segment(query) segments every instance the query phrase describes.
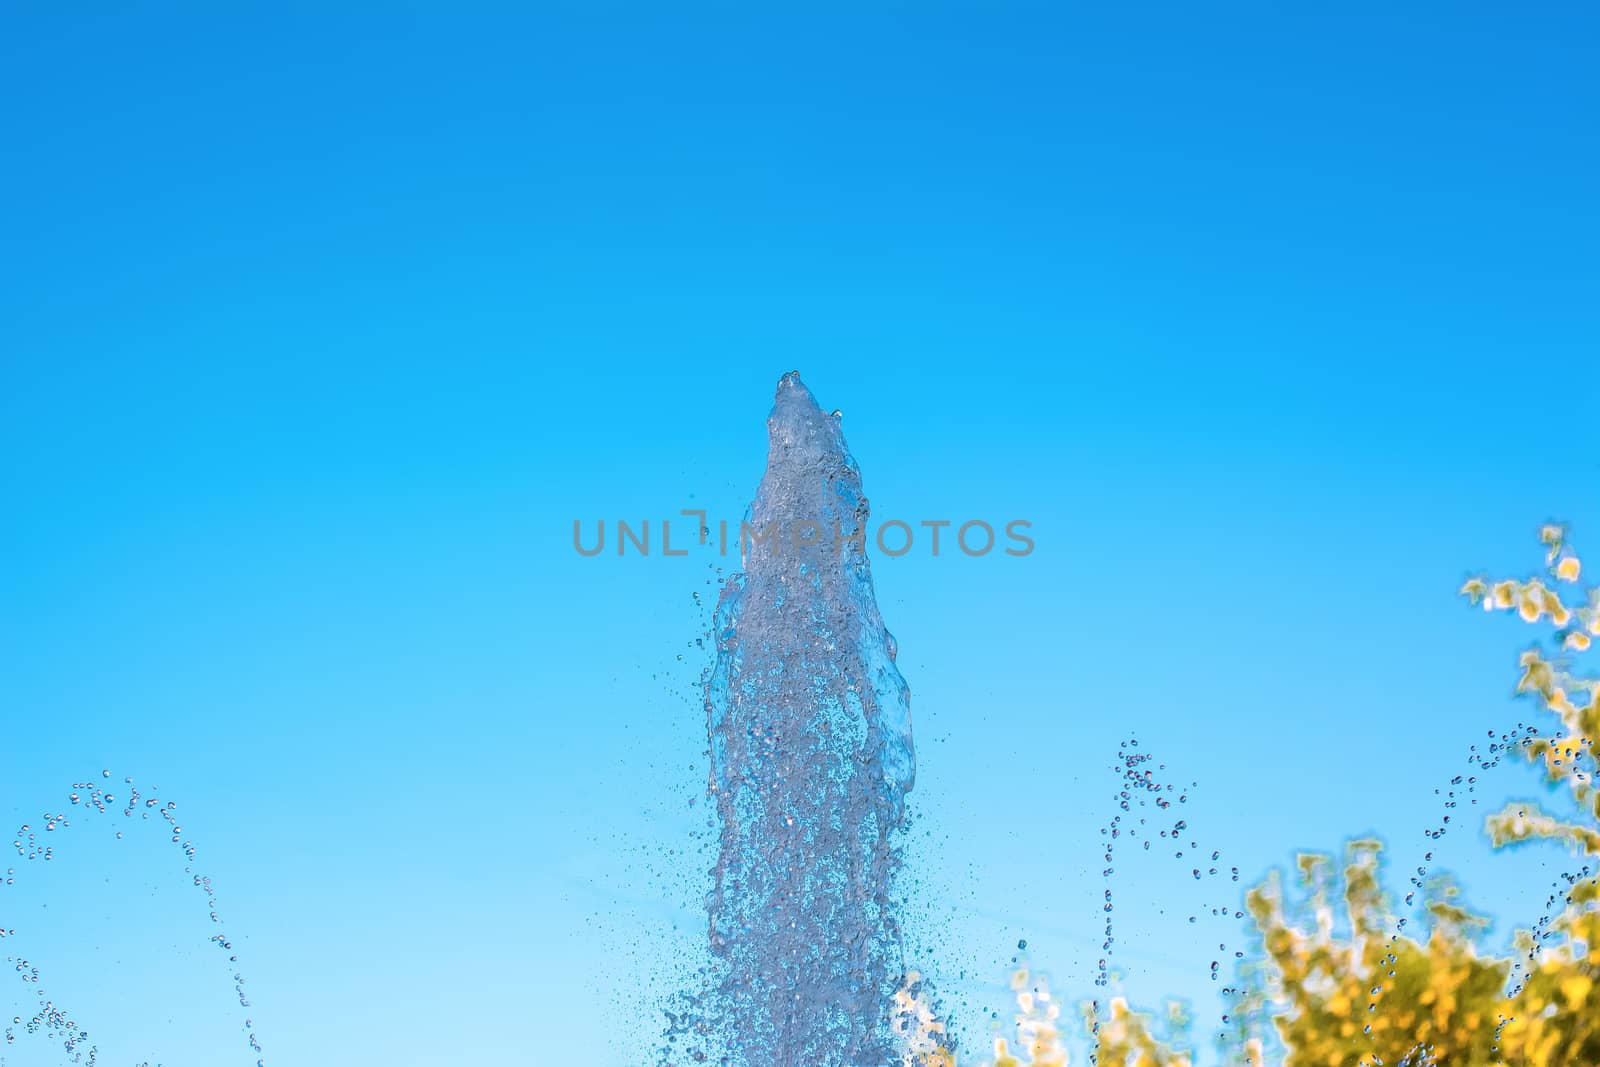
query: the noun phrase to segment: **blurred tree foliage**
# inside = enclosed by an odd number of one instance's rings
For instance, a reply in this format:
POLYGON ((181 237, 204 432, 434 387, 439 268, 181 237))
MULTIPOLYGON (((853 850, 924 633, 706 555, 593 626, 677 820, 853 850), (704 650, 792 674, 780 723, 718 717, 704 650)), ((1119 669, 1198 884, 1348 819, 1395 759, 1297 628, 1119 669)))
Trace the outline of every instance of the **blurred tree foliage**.
POLYGON ((1269 1019, 1277 1041, 1262 1043, 1279 1050, 1287 1067, 1347 1067, 1358 1064, 1492 1064, 1498 1062, 1496 1042, 1510 1007, 1505 996, 1511 961, 1479 956, 1470 934, 1479 921, 1452 902, 1448 887, 1426 902, 1432 926, 1426 937, 1410 937, 1391 909, 1379 877, 1380 843, 1363 839, 1347 846, 1343 870, 1335 877, 1329 856, 1301 856, 1299 879, 1305 894, 1290 901, 1277 874, 1247 894, 1248 909, 1262 937, 1265 958, 1257 962, 1256 1020, 1269 1019))
MULTIPOLYGON (((1260 937, 1260 952, 1242 968, 1243 986, 1224 1057, 1230 1063, 1300 1067, 1600 1067, 1600 884, 1593 859, 1568 881, 1565 896, 1535 930, 1518 931, 1512 958, 1483 952, 1475 935, 1485 922, 1457 903, 1455 887, 1440 878, 1426 885, 1422 925, 1413 931, 1395 913, 1380 880, 1381 843, 1360 839, 1347 845, 1341 868, 1329 856, 1302 855, 1293 894, 1277 872, 1246 895, 1249 911, 1260 937)), ((1600 677, 1581 673, 1577 660, 1600 637, 1600 587, 1583 588, 1581 563, 1561 526, 1544 526, 1545 572, 1525 580, 1473 578, 1460 591, 1488 612, 1505 612, 1548 631, 1522 654, 1519 689, 1556 721, 1550 733, 1532 731, 1513 742, 1510 751, 1536 765, 1547 782, 1571 796, 1575 813, 1561 816, 1532 803, 1513 803, 1487 820, 1486 829, 1497 848, 1534 840, 1556 840, 1586 857, 1600 857, 1600 794, 1594 778, 1597 739, 1600 735, 1600 677)), ((1093 1058, 1100 1067, 1191 1067, 1191 1054, 1163 1044, 1150 1017, 1132 1011, 1122 999, 1111 1000, 1109 1015, 1085 1008, 1093 1058)), ((1042 983, 1022 970, 1013 982, 1018 1004, 1015 1042, 997 1040, 992 1067, 1065 1067, 1069 1059, 1058 1027, 1059 1007, 1042 983)), ((942 1049, 935 1066, 953 1067, 954 1057, 942 1049)))

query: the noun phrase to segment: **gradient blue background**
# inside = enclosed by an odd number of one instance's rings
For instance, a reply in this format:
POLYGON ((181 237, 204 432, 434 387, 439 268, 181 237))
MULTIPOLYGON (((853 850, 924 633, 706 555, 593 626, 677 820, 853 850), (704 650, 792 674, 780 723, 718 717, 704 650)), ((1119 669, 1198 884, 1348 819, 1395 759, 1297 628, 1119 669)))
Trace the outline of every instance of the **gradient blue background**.
MULTIPOLYGON (((572 520, 664 518, 693 505, 736 519, 762 471, 765 415, 778 374, 797 366, 825 406, 840 408, 878 518, 1031 519, 1034 556, 878 560, 879 597, 913 690, 920 763, 913 862, 923 957, 980 1042, 1019 936, 1071 1000, 1088 991, 1100 938, 1100 827, 1110 814, 1110 756, 1131 729, 1198 788, 1190 823, 1250 880, 1304 848, 1378 830, 1410 867, 1469 746, 1524 713, 1509 697, 1522 631, 1468 612, 1453 592, 1468 570, 1532 571, 1538 522, 1563 517, 1600 545, 1591 415, 1596 392, 1596 16, 1583 5, 1358 4, 1292 15, 1277 5, 930 5, 768 5, 12 4, 0 16, 0 456, 0 806, 18 823, 63 806, 67 784, 110 767, 177 797, 242 953, 269 1065, 647 1061, 651 1006, 697 944, 703 724, 694 687, 715 559, 578 559, 572 520)), ((0 897, 0 923, 100 1042, 103 1062, 250 1063, 208 922, 170 844, 82 820, 0 897)), ((1137 999, 1206 994, 1214 933, 1178 918, 1219 895, 1176 864, 1122 891, 1120 964, 1137 999)), ((1440 850, 1480 902, 1509 921, 1533 916, 1564 856, 1490 856, 1471 831, 1440 850)), ((1485 804, 1538 787, 1510 770, 1487 783, 1485 804)), ((57 1063, 45 1044, 22 1041, 6 1063, 57 1063)))

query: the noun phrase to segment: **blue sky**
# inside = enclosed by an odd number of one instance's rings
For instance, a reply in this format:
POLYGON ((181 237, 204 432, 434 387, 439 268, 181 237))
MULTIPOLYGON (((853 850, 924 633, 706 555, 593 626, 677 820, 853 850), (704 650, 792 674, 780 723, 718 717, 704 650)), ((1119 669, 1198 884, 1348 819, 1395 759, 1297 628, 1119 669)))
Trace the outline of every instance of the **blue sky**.
MULTIPOLYGON (((792 367, 844 421, 878 518, 1029 518, 1039 545, 1030 558, 878 560, 879 598, 913 692, 920 761, 913 868, 931 968, 977 1032, 1019 936, 1068 993, 1087 992, 1099 941, 1099 833, 1116 782, 1106 767, 1129 729, 1199 787, 1193 820, 1248 876, 1369 829, 1414 852, 1468 746, 1523 713, 1508 698, 1523 632, 1468 612, 1452 593, 1469 570, 1531 571, 1538 522, 1562 517, 1600 541, 1595 460, 1580 419, 1596 387, 1595 16, 1578 5, 1343 5, 1336 16, 1255 5, 1069 11, 1057 5, 692 6, 252 4, 13 6, 0 37, 6 219, 0 263, 0 708, 0 806, 19 824, 63 805, 69 783, 111 768, 177 797, 240 948, 268 1063, 538 1063, 578 1046, 619 1067, 645 1062, 636 1016, 698 936, 693 797, 704 777, 695 656, 715 561, 576 557, 572 519, 659 518, 696 505, 735 518, 759 479, 772 386, 792 367)), ((23 865, 1 922, 117 1062, 250 1062, 204 911, 161 835, 119 842, 84 819, 47 868, 23 865)), ((1176 920, 1196 899, 1179 869, 1118 912, 1130 992, 1204 994, 1210 950, 1176 920)), ((1459 838, 1440 853, 1508 921, 1563 868, 1559 854, 1500 857, 1459 838)), ((55 1062, 42 1044, 21 1042, 8 1063, 55 1062)), ((1533 782, 1508 770, 1493 788, 1522 796, 1533 782)))

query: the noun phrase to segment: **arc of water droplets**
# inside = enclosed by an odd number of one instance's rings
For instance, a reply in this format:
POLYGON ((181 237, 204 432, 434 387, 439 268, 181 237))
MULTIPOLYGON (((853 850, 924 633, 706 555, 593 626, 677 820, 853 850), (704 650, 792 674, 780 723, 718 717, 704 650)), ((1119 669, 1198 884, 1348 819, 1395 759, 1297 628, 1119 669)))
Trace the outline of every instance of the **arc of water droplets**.
MULTIPOLYGON (((1152 805, 1163 811, 1187 802, 1189 795, 1160 773, 1167 770, 1131 738, 1121 743, 1113 771, 1120 775, 1120 787, 1114 798, 1119 811, 1101 831, 1106 840, 1104 877, 1105 954, 1098 962, 1095 986, 1106 987, 1110 985, 1110 962, 1114 954, 1114 899, 1111 884, 1117 843, 1126 835, 1135 835, 1147 852, 1156 840, 1148 835, 1148 819, 1131 824, 1134 809, 1152 805)), ((1439 790, 1442 808, 1439 824, 1423 832, 1432 843, 1444 839, 1462 799, 1476 807, 1478 775, 1500 766, 1515 749, 1528 747, 1541 737, 1537 728, 1520 723, 1512 730, 1500 733, 1490 730, 1487 752, 1471 745, 1466 762, 1478 772, 1455 776, 1439 790)), ((1509 1001, 1517 995, 1547 941, 1556 934, 1551 925, 1580 882, 1595 873, 1587 865, 1576 872, 1564 872, 1554 881, 1527 955, 1515 962, 1506 996, 1509 1001)), ((1413 889, 1404 898, 1409 907, 1426 884, 1436 852, 1430 848, 1408 880, 1413 889)), ((1434 1047, 1420 1042, 1399 1061, 1396 1067, 1429 1067, 1437 1061, 1434 1047)), ((1183 859, 1187 820, 1180 819, 1156 835, 1178 845, 1173 857, 1183 859)), ((1399 961, 1396 949, 1409 921, 1400 915, 1390 937, 1391 949, 1381 962, 1391 967, 1399 961)), ((1381 977, 1371 990, 1368 1013, 1375 1016, 1382 1006, 1385 984, 1381 977)), ((1209 865, 1189 868, 1195 880, 1218 875, 1219 867, 1209 865)), ((1091 1034, 1099 1036, 1099 999, 1091 1001, 1091 1034)), ((1211 915, 1243 919, 1243 911, 1212 907, 1211 915)), ((1514 1018, 1506 1014, 1498 1020, 1493 1051, 1498 1053, 1499 1034, 1514 1018)), ((1374 1049, 1362 1062, 1362 1067, 1384 1067, 1374 1049)), ((1218 980, 1220 961, 1211 962, 1211 979, 1218 980)), ((1593 756, 1575 751, 1568 757, 1576 761, 1593 756)), ((1363 1032, 1372 1040, 1373 1028, 1369 1021, 1363 1032)), ((1239 881, 1238 868, 1230 868, 1231 880, 1239 881)), ((1225 997, 1237 996, 1237 989, 1223 989, 1225 997)), ((1212 865, 1220 859, 1220 851, 1211 852, 1212 865)), ((1190 839, 1187 847, 1198 850, 1198 842, 1190 839)), ((1232 1019, 1225 1013, 1221 1021, 1226 1026, 1232 1019)), ((1243 953, 1235 950, 1234 960, 1242 959, 1243 953)), ((1226 943, 1219 945, 1219 952, 1226 952, 1226 943)))
MULTIPOLYGON (((1183 787, 1166 779, 1166 764, 1155 762, 1150 752, 1142 751, 1136 737, 1121 741, 1112 771, 1119 776, 1119 790, 1112 796, 1118 810, 1100 831, 1105 840, 1103 879, 1106 884, 1103 893, 1104 939, 1094 984, 1098 987, 1109 987, 1111 980, 1110 964, 1115 952, 1113 880, 1116 845, 1126 835, 1148 852, 1158 839, 1175 846, 1174 859, 1189 857, 1189 873, 1196 882, 1221 876, 1221 850, 1213 850, 1195 867, 1193 857, 1207 854, 1190 835, 1188 819, 1179 818, 1168 827, 1163 823, 1152 838, 1148 818, 1140 817, 1133 823, 1135 809, 1146 809, 1153 804, 1159 812, 1169 812, 1174 804, 1186 805, 1197 781, 1183 787)), ((1090 1001, 1091 1063, 1097 1063, 1101 1005, 1098 997, 1090 1001)), ((1218 982, 1222 956, 1228 951, 1225 941, 1218 944, 1219 959, 1210 962, 1210 980, 1218 982)), ((1241 908, 1211 908, 1211 915, 1238 920, 1245 918, 1241 908)), ((1228 867, 1227 877, 1235 884, 1241 879, 1238 867, 1228 867)), ((1238 990, 1230 986, 1222 990, 1225 1002, 1238 996, 1238 990)), ((1224 1027, 1232 1022, 1231 1012, 1225 1012, 1220 1021, 1224 1027)), ((1190 924, 1196 924, 1202 907, 1189 917, 1190 924)), ((1243 952, 1235 949, 1233 959, 1243 959, 1243 952)), ((1219 1042, 1226 1039, 1225 1031, 1218 1034, 1219 1042)))
MULTIPOLYGON (((251 1007, 232 942, 220 928, 222 922, 211 878, 194 870, 195 846, 183 836, 174 801, 163 802, 153 790, 142 794, 130 776, 121 779, 127 790, 120 812, 124 818, 148 821, 152 813, 167 824, 172 843, 181 848, 186 860, 184 872, 204 894, 210 921, 220 929, 208 941, 227 954, 238 1002, 243 1010, 251 1007)), ((98 1058, 98 1046, 88 1045, 89 1033, 39 990, 40 1010, 29 1020, 16 1017, 5 1030, 6 1044, 15 1044, 17 1025, 30 1034, 46 1032, 60 1037, 74 1064, 94 1067, 98 1058)), ((71 808, 106 816, 117 809, 119 801, 102 783, 108 783, 112 772, 103 769, 100 782, 88 781, 73 783, 68 798, 71 808)), ((32 824, 23 823, 14 837, 13 848, 24 860, 52 860, 55 847, 43 844, 32 824)), ((46 834, 68 829, 72 824, 70 810, 44 813, 40 822, 46 834)), ((22 957, 10 956, 8 960, 23 981, 38 988, 39 970, 22 957)), ((266 1067, 252 1020, 243 1021, 249 1048, 257 1056, 256 1067, 266 1067)), ((5 884, 15 885, 16 868, 7 868, 5 884)), ((14 936, 16 930, 0 925, 0 939, 14 936)), ((124 832, 118 830, 114 836, 121 841, 124 832)))
MULTIPOLYGON (((1478 806, 1476 791, 1480 775, 1501 766, 1514 749, 1529 747, 1542 737, 1537 727, 1519 722, 1511 731, 1487 731, 1489 742, 1485 752, 1471 744, 1466 760, 1470 773, 1451 777, 1447 785, 1434 790, 1442 798, 1439 824, 1423 831, 1430 842, 1440 842, 1447 834, 1463 793, 1470 807, 1478 806)), ((1505 997, 1509 1001, 1518 996, 1547 939, 1555 934, 1549 929, 1563 904, 1571 902, 1571 890, 1594 872, 1587 865, 1576 872, 1564 872, 1551 883, 1552 891, 1534 928, 1533 943, 1525 958, 1514 961, 1505 997), (1562 893, 1563 883, 1569 891, 1562 893)), ((1424 852, 1423 861, 1407 879, 1412 888, 1403 899, 1407 906, 1414 905, 1417 893, 1424 889, 1435 855, 1436 846, 1424 852)), ((1426 1067, 1435 1062, 1432 1047, 1419 1043, 1400 1062, 1399 1067, 1426 1067)), ((1375 1017, 1381 1009, 1386 985, 1381 976, 1369 994, 1368 1014, 1375 1017)), ((1382 1060, 1372 1048, 1373 1026, 1370 1021, 1363 1029, 1369 1040, 1369 1051, 1359 1067, 1383 1067, 1382 1060)), ((1490 1052, 1498 1055, 1501 1032, 1515 1017, 1503 1013, 1498 1019, 1490 1052)), ((1389 938, 1391 946, 1397 945, 1409 920, 1404 916, 1399 916, 1389 938)), ((1392 968, 1399 960, 1393 946, 1381 964, 1392 968)), ((1593 756, 1579 751, 1569 753, 1574 762, 1593 756)), ((1395 977, 1392 969, 1385 977, 1395 977)))

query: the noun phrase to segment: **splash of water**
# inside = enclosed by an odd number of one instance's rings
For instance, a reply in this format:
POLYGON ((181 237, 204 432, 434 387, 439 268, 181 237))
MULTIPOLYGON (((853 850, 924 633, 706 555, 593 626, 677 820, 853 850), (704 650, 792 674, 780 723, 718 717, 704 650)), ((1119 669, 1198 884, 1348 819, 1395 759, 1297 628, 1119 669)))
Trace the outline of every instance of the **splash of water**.
POLYGON ((738 1067, 884 1067, 898 1058, 890 1008, 905 969, 892 886, 900 861, 898 841, 914 770, 908 688, 895 664, 896 646, 877 609, 864 541, 852 535, 866 528, 868 504, 836 415, 824 414, 795 372, 781 378, 770 417, 768 466, 750 509, 743 573, 726 584, 715 617, 716 659, 705 689, 712 762, 710 789, 719 822, 720 844, 708 906, 712 954, 718 963, 717 1014, 728 1061, 738 1067))

